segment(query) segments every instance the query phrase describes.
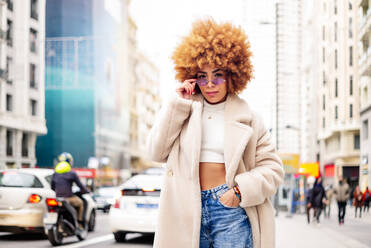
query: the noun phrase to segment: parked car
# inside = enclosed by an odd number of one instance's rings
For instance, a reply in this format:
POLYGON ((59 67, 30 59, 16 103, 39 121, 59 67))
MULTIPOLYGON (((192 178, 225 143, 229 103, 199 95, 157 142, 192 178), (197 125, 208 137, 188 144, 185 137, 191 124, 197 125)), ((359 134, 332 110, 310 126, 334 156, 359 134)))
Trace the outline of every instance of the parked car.
POLYGON ((44 232, 43 217, 47 209, 45 202, 45 198, 51 198, 55 197, 55 193, 50 186, 51 177, 54 171, 51 169, 11 169, 7 170, 0 170, 0 231, 9 232, 29 231, 40 232, 44 232))
POLYGON ((101 187, 100 189, 99 187, 93 195, 93 199, 95 200, 97 207, 97 209, 102 210, 106 213, 109 212, 110 207, 114 204, 115 200, 115 196, 116 198, 120 193, 120 189, 117 187, 101 187))
POLYGON ((163 168, 158 169, 150 170, 132 177, 120 187, 121 195, 115 200, 115 204, 111 208, 109 215, 109 220, 111 231, 113 232, 115 240, 118 242, 125 242, 127 233, 147 233, 154 234, 157 221, 159 201, 160 191, 160 185, 162 185, 162 180, 164 172, 163 168))

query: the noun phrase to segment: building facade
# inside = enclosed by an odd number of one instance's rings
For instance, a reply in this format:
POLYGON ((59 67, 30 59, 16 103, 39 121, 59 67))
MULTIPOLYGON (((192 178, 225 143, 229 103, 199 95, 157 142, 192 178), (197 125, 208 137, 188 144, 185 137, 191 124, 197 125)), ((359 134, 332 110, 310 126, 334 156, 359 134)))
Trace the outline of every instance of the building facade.
POLYGON ((319 116, 317 124, 319 132, 318 135, 320 155, 320 163, 325 177, 325 181, 330 184, 336 182, 339 175, 346 177, 353 188, 358 182, 359 178, 360 136, 360 120, 358 80, 357 45, 358 39, 356 30, 357 16, 357 6, 351 1, 326 1, 322 0, 317 2, 317 10, 321 13, 319 23, 319 54, 317 63, 319 66, 319 74, 317 79, 318 85, 318 96, 317 101, 319 104, 317 110, 319 116))
POLYGON ((143 157, 146 151, 146 142, 148 134, 154 123, 155 117, 158 112, 160 108, 161 103, 160 96, 160 90, 159 71, 157 67, 143 54, 139 52, 136 68, 137 81, 136 96, 136 109, 138 116, 137 129, 137 145, 136 150, 139 151, 140 156, 138 167, 143 168, 155 165, 154 162, 146 161, 143 157))
POLYGON ((357 2, 359 22, 358 23, 358 38, 360 46, 359 48, 360 54, 358 62, 359 68, 358 74, 360 83, 359 82, 360 100, 360 119, 361 123, 360 136, 361 141, 360 164, 360 185, 362 190, 371 185, 371 177, 370 173, 371 169, 370 165, 371 153, 371 127, 370 129, 371 121, 371 49, 371 1, 367 0, 359 0, 357 2))
POLYGON ((33 0, 29 1, 15 0, 10 0, 6 1, 0 1, 0 67, 1 71, 0 82, 0 168, 9 168, 34 167, 36 163, 35 146, 37 136, 46 134, 47 130, 46 128, 44 108, 45 103, 44 84, 44 50, 43 42, 45 35, 45 0, 33 0))
POLYGON ((46 64, 45 82, 46 86, 46 116, 49 133, 37 140, 37 151, 38 165, 42 167, 53 167, 55 158, 62 152, 69 152, 75 157, 75 167, 87 167, 92 159, 99 162, 99 166, 117 169, 130 169, 129 129, 130 117, 129 113, 128 90, 132 82, 131 75, 135 72, 128 67, 130 59, 128 55, 130 50, 128 38, 129 34, 129 22, 127 1, 115 0, 111 1, 89 0, 76 1, 72 0, 46 1, 46 54, 45 58, 46 64))

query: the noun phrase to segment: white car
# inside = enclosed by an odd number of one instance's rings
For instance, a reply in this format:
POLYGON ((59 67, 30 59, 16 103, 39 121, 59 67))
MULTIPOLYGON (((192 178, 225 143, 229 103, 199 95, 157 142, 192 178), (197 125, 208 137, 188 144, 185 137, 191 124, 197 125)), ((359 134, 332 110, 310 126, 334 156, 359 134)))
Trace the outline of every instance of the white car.
POLYGON ((153 234, 155 231, 157 221, 159 201, 160 191, 160 187, 162 184, 162 179, 164 172, 164 168, 154 168, 146 171, 145 173, 134 176, 121 186, 121 195, 115 200, 115 204, 111 208, 109 214, 109 221, 111 229, 117 242, 125 242, 127 233, 148 233, 153 234))
POLYGON ((50 186, 51 177, 54 171, 51 169, 37 169, 32 168, 28 169, 18 169, 0 170, 0 231, 7 232, 29 231, 44 232, 43 217, 47 209, 45 202, 45 198, 55 198, 55 193, 50 186))

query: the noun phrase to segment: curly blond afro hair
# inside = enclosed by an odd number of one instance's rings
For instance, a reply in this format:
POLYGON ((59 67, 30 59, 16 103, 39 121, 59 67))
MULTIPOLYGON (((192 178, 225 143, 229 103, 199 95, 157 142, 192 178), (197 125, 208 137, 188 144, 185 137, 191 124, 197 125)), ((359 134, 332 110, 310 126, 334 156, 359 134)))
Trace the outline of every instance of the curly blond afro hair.
POLYGON ((228 84, 228 92, 234 94, 240 93, 246 86, 251 79, 253 70, 250 59, 251 55, 250 46, 246 36, 241 27, 236 27, 229 23, 217 23, 212 19, 208 19, 204 21, 200 20, 194 22, 190 34, 184 38, 175 50, 172 56, 175 65, 176 79, 182 82, 187 79, 194 78, 199 70, 205 65, 209 65, 216 68, 220 68, 226 71, 228 84))

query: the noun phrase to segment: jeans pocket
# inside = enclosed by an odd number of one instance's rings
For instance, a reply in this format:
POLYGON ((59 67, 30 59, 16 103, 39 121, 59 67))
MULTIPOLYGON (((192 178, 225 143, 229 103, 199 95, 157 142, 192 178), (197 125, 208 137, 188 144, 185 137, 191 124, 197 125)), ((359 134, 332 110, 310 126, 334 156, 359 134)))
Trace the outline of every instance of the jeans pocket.
POLYGON ((228 206, 224 204, 220 201, 220 197, 222 196, 220 196, 217 198, 217 202, 223 207, 229 209, 238 209, 239 207, 240 206, 234 207, 232 206, 228 206))

